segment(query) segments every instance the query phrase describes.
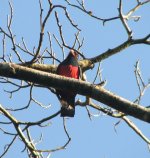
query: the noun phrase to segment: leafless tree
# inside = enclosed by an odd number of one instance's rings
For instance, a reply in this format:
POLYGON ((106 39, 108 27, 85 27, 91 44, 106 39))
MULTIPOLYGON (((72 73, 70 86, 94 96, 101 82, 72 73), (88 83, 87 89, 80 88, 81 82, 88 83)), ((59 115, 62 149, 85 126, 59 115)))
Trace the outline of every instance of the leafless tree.
MULTIPOLYGON (((14 100, 14 106, 0 104, 0 130, 6 137, 10 136, 10 142, 4 146, 4 149, 0 157, 4 157, 9 151, 17 139, 20 139, 25 146, 23 152, 26 152, 29 157, 39 158, 44 157, 50 157, 51 153, 65 148, 70 143, 71 139, 66 127, 66 121, 63 117, 63 126, 68 140, 63 146, 52 149, 47 148, 43 149, 37 147, 37 144, 42 143, 43 135, 41 134, 39 141, 34 141, 30 131, 35 127, 39 127, 39 133, 43 128, 49 128, 50 123, 49 122, 56 117, 59 117, 60 110, 54 112, 50 115, 38 117, 38 121, 29 121, 27 117, 25 121, 21 118, 17 119, 14 115, 18 112, 27 115, 26 110, 31 108, 31 105, 36 104, 45 109, 50 111, 50 105, 45 105, 45 101, 39 102, 33 92, 35 88, 40 88, 40 91, 46 89, 55 96, 55 89, 69 89, 85 97, 85 102, 80 99, 76 101, 76 106, 80 106, 86 108, 89 119, 97 115, 91 114, 90 107, 111 117, 119 118, 127 123, 127 125, 149 145, 150 141, 128 117, 131 116, 145 122, 150 123, 150 111, 148 105, 145 107, 140 104, 141 99, 145 92, 149 88, 150 83, 144 81, 140 68, 140 61, 136 62, 134 71, 137 85, 139 90, 139 95, 135 100, 130 101, 106 89, 105 87, 107 80, 103 80, 101 68, 102 66, 101 62, 115 55, 123 52, 133 45, 137 46, 141 44, 149 46, 150 44, 150 33, 140 38, 134 38, 136 37, 132 29, 128 23, 133 20, 135 25, 143 18, 140 16, 135 16, 136 11, 145 6, 149 5, 150 0, 141 1, 135 0, 135 6, 131 6, 127 13, 124 13, 124 3, 122 0, 118 0, 118 13, 115 17, 105 18, 99 17, 93 10, 89 10, 86 6, 87 2, 83 0, 76 0, 72 2, 68 0, 64 0, 58 4, 56 4, 51 0, 38 0, 39 9, 40 27, 39 38, 36 46, 33 46, 32 51, 28 46, 29 41, 26 42, 24 37, 22 37, 20 42, 16 42, 19 35, 14 34, 15 30, 14 23, 14 17, 15 7, 12 2, 8 2, 10 13, 7 17, 7 27, 0 26, 1 47, 0 56, 0 83, 5 89, 3 93, 7 92, 13 101, 13 95, 18 94, 25 90, 29 92, 27 105, 17 108, 14 100), (98 55, 87 59, 85 51, 83 54, 83 46, 86 45, 85 38, 81 36, 83 29, 80 28, 80 23, 76 22, 75 17, 72 15, 70 10, 80 12, 84 17, 88 17, 98 23, 103 24, 99 27, 106 27, 115 21, 121 21, 120 26, 124 28, 127 36, 127 39, 120 44, 106 51, 98 53, 98 55), (57 66, 62 60, 60 56, 64 59, 66 54, 64 54, 71 49, 74 49, 80 56, 79 64, 83 73, 83 78, 79 80, 72 79, 56 75, 57 66), (68 23, 71 31, 64 35, 63 24, 63 20, 68 23), (88 82, 88 75, 86 78, 86 72, 93 71, 95 76, 93 81, 88 82), (50 24, 52 19, 55 21, 55 26, 56 33, 54 34, 50 32, 48 26, 54 25, 54 23, 50 24), (70 36, 73 40, 70 42, 66 42, 70 36), (95 100, 99 102, 99 106, 95 102, 95 100), (5 126, 10 127, 5 130, 5 126), (73 36, 71 32, 75 32, 73 36)), ((52 101, 53 106, 56 105, 52 101)), ((116 126, 119 122, 114 125, 116 126)))

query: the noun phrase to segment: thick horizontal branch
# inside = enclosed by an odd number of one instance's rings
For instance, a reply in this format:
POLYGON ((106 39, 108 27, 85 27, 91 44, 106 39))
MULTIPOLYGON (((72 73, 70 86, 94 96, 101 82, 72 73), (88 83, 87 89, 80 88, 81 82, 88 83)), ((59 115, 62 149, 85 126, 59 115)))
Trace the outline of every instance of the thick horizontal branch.
POLYGON ((116 95, 109 91, 101 87, 98 88, 91 84, 87 82, 80 81, 75 79, 68 78, 61 76, 36 70, 18 65, 11 63, 0 63, 0 76, 1 76, 23 80, 28 81, 42 85, 46 87, 52 87, 58 89, 66 90, 71 90, 77 93, 94 99, 115 109, 120 111, 126 114, 147 122, 150 122, 150 109, 144 107, 129 101, 128 100, 116 95))
MULTIPOLYGON (((36 63, 31 64, 29 63, 20 63, 22 64, 17 64, 19 65, 27 67, 38 70, 46 72, 56 73, 57 67, 57 65, 40 64, 36 63)), ((86 70, 93 68, 93 65, 91 61, 87 59, 88 60, 84 59, 86 60, 80 60, 79 63, 80 66, 83 71, 86 70)))
POLYGON ((22 64, 17 64, 19 65, 34 69, 46 72, 56 73, 57 67, 56 65, 52 65, 51 63, 51 65, 45 64, 39 64, 35 63, 31 64, 27 63, 20 63, 22 64))

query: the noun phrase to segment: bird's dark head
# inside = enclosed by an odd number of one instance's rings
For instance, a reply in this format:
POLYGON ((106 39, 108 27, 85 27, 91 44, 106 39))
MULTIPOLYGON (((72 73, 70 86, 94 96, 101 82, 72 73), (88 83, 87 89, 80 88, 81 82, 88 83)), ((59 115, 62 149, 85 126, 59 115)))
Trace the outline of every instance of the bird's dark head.
POLYGON ((78 59, 78 53, 72 49, 71 48, 69 55, 72 56, 76 59, 78 59))

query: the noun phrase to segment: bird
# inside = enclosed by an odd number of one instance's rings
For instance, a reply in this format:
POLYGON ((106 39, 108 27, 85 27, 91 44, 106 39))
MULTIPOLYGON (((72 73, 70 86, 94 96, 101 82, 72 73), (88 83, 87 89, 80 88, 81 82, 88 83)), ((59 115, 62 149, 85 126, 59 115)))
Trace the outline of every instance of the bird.
MULTIPOLYGON (((72 49, 70 49, 70 51, 68 55, 64 61, 63 61, 58 65, 56 73, 59 75, 71 78, 79 79, 81 71, 81 68, 79 67, 78 60, 78 53, 72 49)), ((74 117, 75 113, 75 98, 77 94, 76 93, 69 90, 56 90, 56 93, 59 98, 61 105, 61 117, 74 117)))

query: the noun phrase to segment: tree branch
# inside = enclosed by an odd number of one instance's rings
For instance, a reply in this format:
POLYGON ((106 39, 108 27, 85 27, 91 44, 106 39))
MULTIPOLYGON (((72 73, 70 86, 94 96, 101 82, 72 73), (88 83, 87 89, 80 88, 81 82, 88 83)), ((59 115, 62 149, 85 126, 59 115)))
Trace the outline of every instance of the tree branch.
POLYGON ((17 120, 6 110, 5 109, 5 108, 0 105, 0 110, 13 124, 19 136, 25 144, 26 146, 32 154, 34 157, 34 158, 38 158, 39 153, 35 151, 35 150, 28 140, 27 140, 20 127, 19 128, 19 124, 18 120, 17 120))
POLYGON ((147 40, 150 38, 150 34, 145 37, 140 39, 129 39, 123 43, 116 47, 112 49, 108 49, 106 52, 102 53, 99 55, 95 57, 88 59, 89 60, 93 63, 96 63, 101 61, 111 56, 116 54, 125 49, 133 45, 138 44, 145 44, 150 45, 150 42, 147 40))
POLYGON ((0 63, 0 75, 5 77, 14 78, 31 82, 36 83, 37 83, 46 87, 52 87, 58 89, 66 90, 71 90, 77 93, 82 95, 87 96, 96 100, 111 107, 124 113, 127 115, 130 115, 141 120, 148 122, 150 122, 150 109, 144 107, 140 105, 136 104, 109 91, 101 87, 97 87, 87 82, 80 81, 78 80, 57 75, 36 70, 11 63, 0 63))

